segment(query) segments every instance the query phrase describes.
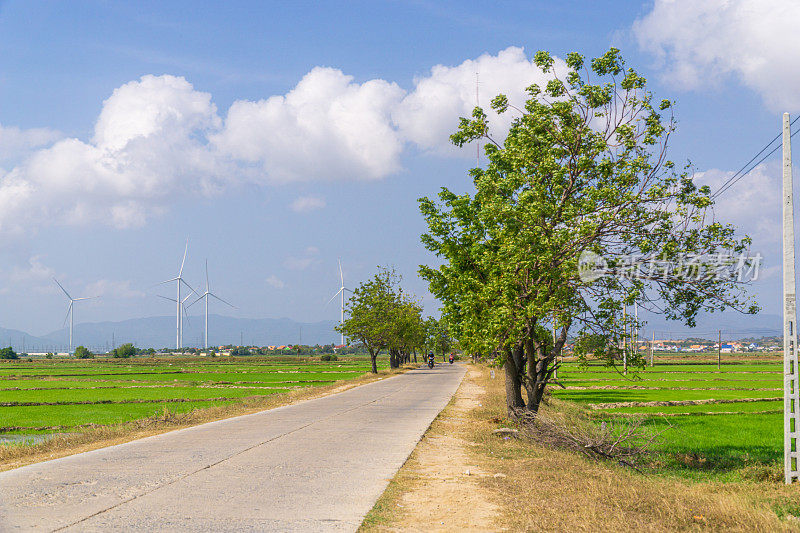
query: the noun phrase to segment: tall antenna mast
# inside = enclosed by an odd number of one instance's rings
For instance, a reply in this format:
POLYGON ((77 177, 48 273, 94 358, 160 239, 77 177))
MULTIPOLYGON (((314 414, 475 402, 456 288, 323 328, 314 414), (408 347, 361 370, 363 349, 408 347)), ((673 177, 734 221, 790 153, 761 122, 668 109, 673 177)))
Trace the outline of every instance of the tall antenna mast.
MULTIPOLYGON (((476 98, 476 107, 479 107, 479 74, 480 73, 476 72, 476 92, 475 90, 476 98)), ((480 140, 476 140, 476 167, 478 167, 480 163, 479 164, 480 156, 480 140)))

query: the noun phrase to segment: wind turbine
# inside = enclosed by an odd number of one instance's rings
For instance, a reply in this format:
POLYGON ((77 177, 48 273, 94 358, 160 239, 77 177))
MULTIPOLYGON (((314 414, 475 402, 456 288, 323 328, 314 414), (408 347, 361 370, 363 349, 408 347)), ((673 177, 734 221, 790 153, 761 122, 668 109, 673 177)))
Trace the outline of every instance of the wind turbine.
POLYGON ((218 300, 235 309, 236 307, 209 291, 210 290, 207 263, 206 259, 206 281, 205 292, 201 295, 193 302, 188 306, 190 307, 202 299, 205 299, 205 333, 204 342, 206 352, 208 349, 208 300, 209 296, 217 299, 218 300))
MULTIPOLYGON (((181 326, 179 332, 178 346, 182 347, 183 332, 183 328, 182 326, 183 322, 182 317, 185 316, 187 321, 191 327, 191 324, 188 315, 187 307, 185 303, 192 295, 194 293, 190 293, 179 303, 182 308, 181 326)), ((176 299, 168 297, 161 295, 156 295, 162 298, 169 301, 176 302, 176 299)))
POLYGON ((181 297, 181 288, 183 283, 195 294, 197 294, 195 290, 182 278, 182 274, 188 250, 188 238, 187 238, 184 255, 179 272, 177 277, 159 283, 158 285, 173 282, 173 281, 177 282, 177 299, 165 298, 176 302, 176 348, 178 349, 182 348, 182 306, 186 299, 181 297))
MULTIPOLYGON (((333 295, 326 305, 333 301, 339 295, 341 299, 341 308, 340 323, 343 324, 344 318, 344 291, 353 292, 344 286, 343 275, 341 264, 341 260, 339 257, 338 262, 338 266, 339 268, 341 285, 339 291, 333 295)), ((344 336, 342 332, 341 339, 341 344, 344 345, 344 336)))
POLYGON ((58 285, 70 301, 64 323, 66 323, 68 317, 70 321, 69 330, 69 353, 73 353, 73 337, 74 315, 74 302, 78 301, 91 299, 96 297, 90 297, 72 298, 70 294, 66 290, 57 280, 56 278, 53 278, 58 285))

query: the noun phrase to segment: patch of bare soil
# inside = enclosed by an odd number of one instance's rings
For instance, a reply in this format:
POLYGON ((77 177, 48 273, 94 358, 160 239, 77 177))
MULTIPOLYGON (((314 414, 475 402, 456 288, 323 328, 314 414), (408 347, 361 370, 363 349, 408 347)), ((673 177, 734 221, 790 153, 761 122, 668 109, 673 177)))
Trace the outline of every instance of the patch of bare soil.
POLYGON ((411 456, 395 477, 386 492, 365 521, 360 531, 487 531, 496 530, 497 507, 493 502, 495 495, 479 481, 496 474, 477 467, 470 441, 465 439, 471 411, 480 405, 484 390, 475 380, 481 372, 471 367, 453 400, 434 422, 411 456))

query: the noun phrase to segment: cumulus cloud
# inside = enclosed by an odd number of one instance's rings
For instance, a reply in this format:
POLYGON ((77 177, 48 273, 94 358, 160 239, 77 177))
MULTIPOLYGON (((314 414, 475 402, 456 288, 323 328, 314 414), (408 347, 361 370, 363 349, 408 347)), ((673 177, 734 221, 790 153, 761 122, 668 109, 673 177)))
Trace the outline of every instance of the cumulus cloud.
POLYGON ((800 35, 795 26, 800 17, 800 3, 786 0, 708 0, 701 2, 693 0, 656 0, 651 11, 633 24, 633 32, 640 46, 656 56, 664 70, 664 78, 685 89, 692 89, 713 85, 730 75, 736 76, 746 85, 758 92, 772 109, 795 108, 800 106, 800 94, 794 89, 800 81, 800 56, 794 53, 800 46, 800 35))
POLYGON ((145 76, 119 88, 105 101, 91 142, 71 138, 62 140, 36 153, 0 178, 0 232, 20 230, 40 220, 63 224, 78 224, 97 221, 108 222, 120 228, 141 225, 149 214, 156 212, 176 194, 208 192, 221 172, 220 163, 203 140, 204 135, 221 124, 209 94, 197 92, 185 79, 172 76, 145 76))
POLYGON ((327 205, 323 198, 308 196, 303 196, 296 199, 290 204, 290 208, 294 211, 300 213, 304 213, 323 208, 327 205))
POLYGON ((399 156, 403 146, 389 119, 390 110, 402 99, 403 91, 396 84, 377 79, 358 84, 349 76, 336 69, 316 67, 302 78, 294 89, 283 96, 274 96, 257 102, 237 101, 229 108, 224 130, 213 140, 221 151, 235 158, 262 166, 266 177, 279 181, 316 179, 381 178, 399 169, 399 156))
MULTIPOLYGON (((501 93, 508 95, 510 103, 520 106, 528 99, 524 89, 534 83, 544 86, 550 78, 528 59, 523 48, 510 47, 495 55, 485 54, 474 60, 467 60, 454 67, 439 65, 433 67, 428 75, 416 78, 414 90, 407 95, 393 113, 393 117, 405 139, 426 150, 442 151, 451 149, 449 138, 458 124, 458 118, 470 116, 476 104, 476 80, 478 84, 477 102, 487 113, 490 123, 491 133, 502 139, 512 117, 512 112, 498 116, 489 107, 490 100, 501 93)), ((557 59, 556 70, 564 70, 563 61, 557 59)))
MULTIPOLYGON (((455 66, 435 65, 428 74, 417 78, 409 92, 390 81, 374 79, 361 82, 335 68, 313 68, 289 92, 256 101, 236 100, 222 118, 208 93, 197 90, 183 77, 147 75, 118 87, 104 102, 91 139, 61 138, 48 130, 0 129, 0 154, 6 145, 10 152, 43 145, 7 172, 0 169, 0 234, 23 233, 47 224, 78 224, 103 223, 122 228, 139 226, 180 198, 193 195, 212 195, 240 183, 264 184, 304 180, 380 180, 402 169, 401 156, 409 145, 441 154, 450 150, 449 135, 456 129, 459 117, 469 115, 474 105, 475 72, 481 75, 481 104, 487 108, 489 99, 502 91, 516 104, 525 101, 524 88, 534 82, 543 83, 546 77, 529 61, 522 48, 511 47, 494 55, 486 54, 455 66)), ((290 206, 300 213, 325 206, 322 198, 300 197, 290 206)), ((498 117, 489 112, 494 132, 501 139, 511 117, 498 117)), ((464 157, 472 157, 472 151, 463 150, 464 157)))
POLYGON ((275 275, 271 275, 266 279, 266 283, 270 286, 277 289, 281 289, 285 287, 285 283, 276 276, 275 275))
POLYGON ((13 160, 24 156, 34 149, 49 145, 62 136, 59 132, 46 128, 36 128, 23 130, 17 127, 11 126, 4 126, 0 123, 0 161, 13 160))

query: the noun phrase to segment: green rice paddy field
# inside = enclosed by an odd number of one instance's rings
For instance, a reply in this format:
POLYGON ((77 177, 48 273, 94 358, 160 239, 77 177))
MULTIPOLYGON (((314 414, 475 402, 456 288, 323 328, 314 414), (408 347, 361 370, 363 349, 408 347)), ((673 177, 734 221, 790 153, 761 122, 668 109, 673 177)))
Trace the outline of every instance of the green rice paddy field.
POLYGON ((781 358, 773 356, 757 357, 744 356, 724 362, 718 371, 715 358, 688 356, 683 358, 672 357, 668 360, 624 376, 614 369, 593 365, 581 366, 576 363, 564 363, 558 379, 567 389, 552 388, 554 397, 575 402, 587 408, 592 418, 613 423, 632 416, 644 418, 646 425, 660 435, 656 445, 660 470, 695 477, 715 477, 738 479, 750 472, 760 472, 760 477, 782 476, 783 440, 783 383, 781 358))
POLYGON ((244 398, 271 395, 302 387, 315 387, 357 377, 369 371, 369 359, 351 358, 333 362, 324 362, 300 359, 279 361, 238 359, 172 359, 92 360, 44 360, 3 362, 0 366, 0 442, 13 440, 14 435, 74 431, 82 426, 116 424, 163 413, 165 409, 175 413, 240 401, 244 398))

